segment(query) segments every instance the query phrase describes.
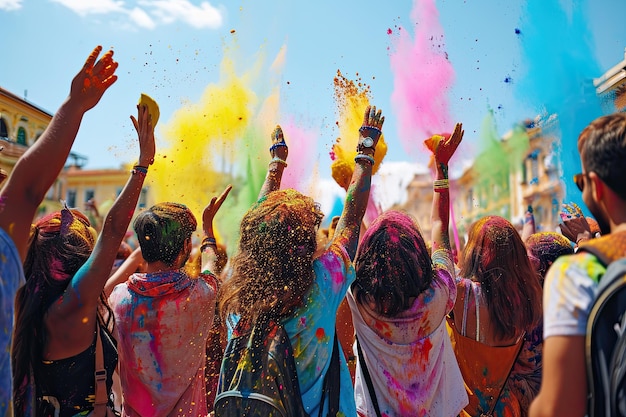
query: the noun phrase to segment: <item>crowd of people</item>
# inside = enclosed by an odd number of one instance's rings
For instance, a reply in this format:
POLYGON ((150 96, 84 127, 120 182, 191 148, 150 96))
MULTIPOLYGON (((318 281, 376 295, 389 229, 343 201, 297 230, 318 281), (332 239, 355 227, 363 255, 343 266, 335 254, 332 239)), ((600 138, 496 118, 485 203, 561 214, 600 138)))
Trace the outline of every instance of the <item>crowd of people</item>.
MULTIPOLYGON (((585 245, 610 245, 615 259, 626 255, 626 119, 624 112, 598 118, 580 134, 578 145, 583 170, 575 179, 598 230, 576 205, 565 205, 560 232, 536 232, 530 206, 521 232, 505 217, 487 216, 473 223, 457 261, 450 244, 449 164, 464 136, 461 123, 451 133, 429 137, 424 143, 432 154, 433 191, 430 239, 423 235, 417 222, 403 211, 387 210, 368 226, 364 224, 377 142, 381 136, 385 117, 373 105, 365 110, 352 175, 341 216, 321 231, 323 214, 315 200, 294 190, 280 188, 282 175, 288 164, 288 144, 279 125, 271 134, 269 168, 257 201, 241 219, 239 244, 230 260, 215 238, 216 216, 232 187, 209 199, 201 218, 202 243, 194 248, 195 215, 180 202, 161 202, 139 213, 134 213, 144 180, 155 157, 154 125, 147 106, 137 105, 137 116, 130 116, 138 136, 139 154, 126 185, 96 229, 85 213, 67 206, 34 222, 36 210, 66 161, 84 114, 94 107, 117 78, 113 52, 96 47, 71 83, 69 94, 38 141, 19 159, 0 192, 0 306, 2 310, 0 338, 0 415, 24 416, 225 416, 229 405, 220 400, 227 342, 266 322, 279 322, 287 336, 297 378, 296 395, 304 416, 585 416, 589 398, 585 351, 586 319, 607 263, 585 245), (139 247, 133 249, 124 242, 130 223, 139 247)), ((250 371, 250 364, 239 364, 238 373, 250 371)), ((240 415, 256 415, 251 409, 240 415)))

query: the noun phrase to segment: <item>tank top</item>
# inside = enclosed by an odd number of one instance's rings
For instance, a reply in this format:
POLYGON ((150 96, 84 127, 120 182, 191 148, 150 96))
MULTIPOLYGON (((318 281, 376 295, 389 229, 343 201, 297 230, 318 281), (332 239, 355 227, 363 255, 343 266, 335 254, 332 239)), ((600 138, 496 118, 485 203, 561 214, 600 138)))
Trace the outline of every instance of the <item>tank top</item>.
MULTIPOLYGON (((86 411, 92 411, 95 400, 95 364, 96 336, 94 331, 94 338, 92 344, 84 351, 72 357, 56 360, 43 360, 35 366, 34 373, 36 385, 37 401, 37 408, 40 409, 41 399, 45 399, 53 408, 60 408, 59 417, 71 417, 86 411)), ((105 329, 98 325, 103 349, 104 365, 107 372, 106 386, 109 399, 109 406, 114 406, 110 395, 112 384, 112 375, 117 365, 118 358, 115 340, 109 335, 105 329)), ((47 414, 38 412, 38 416, 47 414)))

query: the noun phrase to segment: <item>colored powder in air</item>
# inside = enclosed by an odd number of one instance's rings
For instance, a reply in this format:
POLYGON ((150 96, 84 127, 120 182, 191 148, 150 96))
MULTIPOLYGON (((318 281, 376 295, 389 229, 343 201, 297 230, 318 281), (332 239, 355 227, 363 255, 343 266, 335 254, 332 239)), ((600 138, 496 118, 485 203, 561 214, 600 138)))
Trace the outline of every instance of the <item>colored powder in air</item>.
POLYGON ((202 212, 212 196, 221 193, 227 184, 232 183, 233 189, 217 215, 214 224, 220 240, 226 244, 229 254, 235 250, 238 237, 238 226, 244 213, 256 202, 267 171, 267 165, 270 159, 268 148, 271 144, 271 133, 276 124, 279 96, 277 88, 261 98, 254 87, 272 85, 267 79, 258 80, 263 57, 259 57, 248 70, 241 75, 236 74, 234 61, 227 50, 222 63, 219 83, 208 85, 198 103, 188 103, 176 112, 168 123, 164 125, 162 131, 166 146, 159 146, 157 156, 149 177, 149 185, 153 188, 155 201, 173 201, 185 204, 191 209, 201 225, 202 212))
POLYGON ((515 126, 509 135, 500 140, 493 112, 491 108, 483 121, 480 133, 478 147, 479 153, 474 163, 474 170, 479 176, 477 183, 492 198, 500 199, 502 195, 491 195, 494 189, 493 185, 497 185, 501 193, 507 193, 510 175, 520 170, 529 147, 529 138, 524 127, 520 125, 515 126))
MULTIPOLYGON (((370 95, 369 86, 365 85, 359 81, 358 83, 345 77, 339 71, 334 79, 334 96, 338 109, 339 119, 337 123, 339 128, 340 136, 332 147, 331 157, 333 161, 331 165, 332 175, 335 180, 342 188, 347 189, 351 179, 355 164, 354 158, 357 154, 356 150, 359 137, 359 129, 362 125, 365 111, 370 102, 370 95)), ((378 141, 374 158, 373 175, 377 172, 387 152, 387 147, 383 134, 378 141)))
POLYGON ((520 26, 523 57, 522 61, 527 65, 527 72, 517 85, 517 96, 550 115, 557 114, 561 136, 560 156, 565 187, 565 200, 575 202, 584 208, 581 196, 571 180, 574 174, 581 171, 580 159, 577 150, 577 138, 584 127, 591 121, 602 114, 602 106, 591 81, 602 74, 597 62, 592 42, 593 37, 585 18, 590 6, 587 0, 569 1, 567 10, 561 0, 528 0, 524 8, 523 18, 520 26))
POLYGON ((316 161, 317 150, 317 145, 319 134, 315 132, 306 130, 301 127, 294 122, 293 117, 281 123, 285 139, 289 147, 288 162, 288 168, 285 169, 282 179, 281 188, 293 188, 307 195, 311 195, 311 173, 314 169, 316 161))
POLYGON ((436 133, 451 132, 454 126, 451 122, 447 93, 454 80, 454 71, 445 51, 443 30, 439 22, 439 14, 434 0, 414 0, 411 19, 415 24, 415 39, 412 40, 407 30, 399 30, 394 43, 395 49, 390 58, 392 71, 394 76, 394 88, 391 98, 398 120, 398 134, 404 148, 413 158, 426 157, 421 146, 422 141, 436 133))

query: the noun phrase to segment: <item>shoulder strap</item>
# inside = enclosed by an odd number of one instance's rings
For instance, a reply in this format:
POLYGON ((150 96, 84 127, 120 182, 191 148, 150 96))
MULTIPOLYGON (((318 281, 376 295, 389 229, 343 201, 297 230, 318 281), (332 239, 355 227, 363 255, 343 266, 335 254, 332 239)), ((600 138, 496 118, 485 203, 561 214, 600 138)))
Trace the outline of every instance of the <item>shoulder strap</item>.
POLYGON ((466 332, 467 316, 469 305, 469 300, 470 288, 467 284, 468 280, 464 281, 465 293, 463 309, 463 313, 461 329, 461 335, 466 336, 466 332))
POLYGON ((95 393, 94 416, 106 416, 106 408, 108 401, 106 384, 107 376, 107 372, 104 366, 103 347, 100 332, 100 325, 96 324, 96 341, 95 364, 95 393))
POLYGON ((326 394, 328 394, 328 400, 329 404, 328 411, 328 416, 336 416, 339 410, 340 384, 340 371, 339 354, 338 337, 335 329, 333 351, 332 350, 331 361, 328 370, 324 378, 324 382, 320 404, 319 413, 319 417, 322 417, 326 394))
POLYGON ((377 417, 381 417, 381 414, 375 391, 373 385, 370 374, 367 367, 358 339, 359 338, 355 336, 357 348, 357 353, 360 366, 366 383, 370 398, 375 411, 377 417))
POLYGON ((474 295, 475 301, 476 326, 475 339, 476 341, 480 342, 480 306, 479 299, 480 295, 478 287, 475 285, 473 281, 471 283, 472 291, 474 295))

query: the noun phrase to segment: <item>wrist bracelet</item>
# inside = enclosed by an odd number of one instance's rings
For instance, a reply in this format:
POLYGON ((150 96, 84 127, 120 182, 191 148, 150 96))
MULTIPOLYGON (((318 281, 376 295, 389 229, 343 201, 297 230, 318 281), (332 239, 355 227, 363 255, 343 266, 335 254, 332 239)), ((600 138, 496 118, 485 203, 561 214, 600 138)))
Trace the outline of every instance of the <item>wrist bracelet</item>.
POLYGON ((363 154, 357 154, 354 159, 355 159, 355 162, 357 162, 361 160, 364 160, 368 162, 373 166, 375 163, 375 161, 373 157, 369 155, 363 154))
POLYGON ((200 251, 203 253, 208 246, 213 246, 217 247, 217 243, 215 238, 207 236, 203 238, 202 243, 200 247, 200 251))
POLYGON ((275 151, 276 148, 281 147, 286 147, 287 149, 287 145, 284 140, 284 138, 282 141, 272 144, 268 151, 272 152, 275 151))
POLYGON ((274 157, 270 162, 269 164, 276 163, 278 163, 284 165, 286 168, 288 164, 286 161, 278 157, 274 157))
POLYGON ((146 176, 148 171, 148 168, 143 166, 139 166, 137 165, 136 167, 135 165, 131 171, 131 174, 138 174, 144 176, 146 176))

